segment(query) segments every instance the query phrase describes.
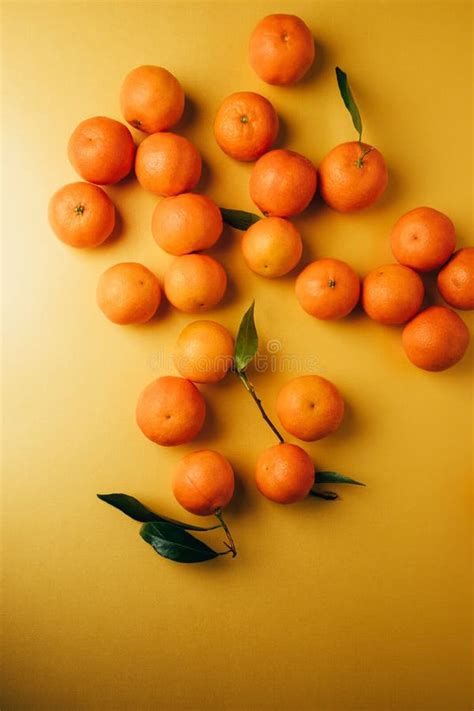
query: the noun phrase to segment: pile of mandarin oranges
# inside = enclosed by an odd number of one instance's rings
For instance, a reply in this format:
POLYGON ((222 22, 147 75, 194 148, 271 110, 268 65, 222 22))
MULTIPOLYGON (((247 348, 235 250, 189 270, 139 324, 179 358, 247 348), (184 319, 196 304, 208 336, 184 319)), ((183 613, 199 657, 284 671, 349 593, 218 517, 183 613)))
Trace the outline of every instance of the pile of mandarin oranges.
MULTIPOLYGON (((107 318, 118 325, 145 323, 153 317, 164 295, 173 307, 188 314, 200 314, 216 307, 226 293, 227 277, 223 265, 204 252, 218 243, 226 215, 209 196, 192 192, 201 177, 201 155, 190 139, 171 131, 184 114, 185 96, 177 77, 160 66, 139 66, 126 75, 120 90, 120 107, 125 122, 147 135, 137 146, 127 125, 106 117, 89 118, 79 123, 68 140, 68 158, 82 181, 63 186, 50 198, 49 221, 59 239, 74 248, 97 248, 113 233, 116 207, 102 187, 119 182, 133 171, 142 188, 160 197, 150 218, 151 232, 158 246, 175 257, 161 281, 144 265, 136 263, 112 264, 101 276, 97 285, 97 304, 107 318)), ((474 247, 456 249, 455 229, 450 217, 431 207, 416 207, 400 217, 391 230, 390 245, 396 262, 375 268, 361 280, 348 263, 332 258, 318 259, 305 266, 295 279, 296 299, 307 314, 322 321, 345 318, 360 302, 368 317, 384 325, 404 325, 401 338, 406 355, 415 366, 430 371, 440 371, 455 365, 463 356, 469 344, 469 331, 456 310, 474 309, 474 247), (436 270, 438 291, 448 306, 426 305, 422 274, 436 270)), ((241 241, 242 258, 251 270, 264 278, 279 278, 296 268, 302 257, 302 236, 290 219, 309 207, 317 191, 329 208, 345 214, 365 209, 377 202, 388 184, 388 171, 381 152, 361 140, 362 127, 348 83, 340 90, 360 138, 334 147, 316 168, 306 156, 284 148, 273 148, 279 129, 278 114, 270 101, 260 94, 244 91, 230 94, 216 110, 213 127, 216 143, 233 160, 254 162, 249 181, 250 196, 263 217, 251 215, 241 241)), ((234 337, 223 325, 211 320, 193 320, 185 326, 176 343, 174 362, 179 375, 160 376, 139 394, 135 420, 146 437, 161 446, 177 446, 191 441, 205 425, 206 402, 196 383, 218 383, 233 367, 234 337)), ((312 33, 300 17, 277 14, 264 17, 251 32, 248 51, 250 65, 265 83, 289 87, 299 81, 312 66, 316 51, 312 33)), ((303 375, 287 382, 278 394, 276 410, 283 429, 303 441, 316 441, 337 429, 344 415, 344 402, 335 384, 317 375, 303 375)), ((234 473, 228 460, 216 450, 202 450, 189 453, 179 462, 171 484, 177 500, 186 510, 199 515, 216 514, 231 501, 234 490, 234 473)), ((256 484, 261 493, 277 503, 291 503, 306 497, 315 483, 315 470, 309 455, 300 446, 282 442, 261 453, 256 466, 256 484)))

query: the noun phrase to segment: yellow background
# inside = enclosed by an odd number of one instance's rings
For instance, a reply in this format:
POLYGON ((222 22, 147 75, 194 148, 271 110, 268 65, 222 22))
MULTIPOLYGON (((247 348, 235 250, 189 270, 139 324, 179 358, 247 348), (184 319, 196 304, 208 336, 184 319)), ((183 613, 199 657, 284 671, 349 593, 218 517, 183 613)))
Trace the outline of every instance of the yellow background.
MULTIPOLYGON (((280 145, 303 152, 317 163, 331 147, 356 135, 336 90, 335 64, 347 70, 365 123, 364 139, 382 149, 390 170, 390 187, 376 208, 351 216, 337 215, 317 202, 297 221, 305 240, 304 262, 327 255, 345 259, 361 273, 392 260, 387 237, 393 221, 408 209, 427 203, 449 214, 456 224, 459 245, 472 244, 471 7, 468 2, 326 2, 4 3, 4 187, 5 466, 4 471, 4 709, 162 711, 377 711, 470 710, 470 493, 472 398, 469 355, 454 369, 434 375, 411 367, 400 347, 400 329, 378 326, 358 312, 339 323, 320 323, 302 312, 293 295, 294 276, 266 282, 243 267, 238 232, 227 229, 214 253, 228 267, 229 296, 209 315, 234 330, 253 296, 263 352, 269 339, 281 341, 280 357, 316 358, 312 368, 337 383, 347 402, 347 417, 338 433, 307 448, 320 469, 332 468, 366 481, 367 489, 345 487, 338 503, 313 500, 281 508, 256 494, 252 470, 259 451, 275 442, 240 384, 229 376, 223 385, 203 388, 211 412, 201 436, 186 448, 162 449, 145 439, 134 423, 134 405, 141 387, 171 368, 167 360, 179 331, 191 318, 165 307, 150 325, 122 328, 109 323, 95 306, 95 284, 101 272, 116 261, 140 260, 162 276, 170 259, 153 242, 148 224, 156 199, 130 179, 108 190, 122 217, 115 238, 97 250, 82 252, 67 248, 51 234, 45 214, 50 193, 76 177, 66 158, 67 137, 81 119, 98 114, 120 118, 117 95, 126 71, 145 62, 166 66, 180 78, 189 99, 186 117, 178 128, 198 145, 207 167, 199 187, 223 206, 253 210, 246 188, 251 166, 230 161, 214 144, 211 120, 220 101, 234 90, 255 90, 274 102, 283 124, 280 145), (168 515, 182 515, 170 492, 170 474, 183 453, 198 447, 216 447, 230 458, 238 475, 238 492, 226 515, 238 544, 239 556, 191 567, 160 559, 138 536, 139 525, 95 499, 96 492, 125 491, 168 515), (248 67, 245 45, 259 17, 277 10, 300 14, 314 32, 319 60, 308 78, 293 89, 266 86, 248 67)), ((251 374, 272 416, 277 388, 297 372, 251 374)), ((427 280, 431 300, 435 298, 432 279, 427 280)))

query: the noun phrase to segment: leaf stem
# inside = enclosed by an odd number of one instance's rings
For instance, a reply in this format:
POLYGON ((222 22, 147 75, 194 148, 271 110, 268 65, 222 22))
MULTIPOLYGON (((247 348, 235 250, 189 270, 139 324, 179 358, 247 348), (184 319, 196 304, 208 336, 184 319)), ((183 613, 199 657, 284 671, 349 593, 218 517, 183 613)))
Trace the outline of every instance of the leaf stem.
POLYGON ((284 439, 276 427, 270 419, 265 411, 261 401, 257 395, 254 386, 250 383, 248 379, 245 371, 235 371, 242 383, 253 399, 257 406, 264 420, 268 425, 278 439, 280 443, 284 443, 284 439))
POLYGON ((221 554, 224 555, 231 552, 233 559, 237 555, 237 551, 234 540, 226 523, 223 517, 220 508, 215 513, 216 518, 219 520, 221 526, 225 532, 229 543, 223 542, 228 548, 229 550, 221 554))

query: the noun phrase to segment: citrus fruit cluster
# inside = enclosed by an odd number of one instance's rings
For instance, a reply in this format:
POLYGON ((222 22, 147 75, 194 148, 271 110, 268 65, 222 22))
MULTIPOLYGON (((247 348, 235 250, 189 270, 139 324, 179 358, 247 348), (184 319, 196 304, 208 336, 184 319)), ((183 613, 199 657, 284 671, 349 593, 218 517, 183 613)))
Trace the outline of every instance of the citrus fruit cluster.
MULTIPOLYGON (((160 197, 151 217, 151 234, 159 247, 175 257, 161 281, 146 266, 133 262, 113 265, 102 274, 97 285, 97 304, 107 318, 119 325, 145 323, 155 315, 163 296, 178 310, 197 315, 218 305, 225 293, 228 279, 223 265, 203 251, 213 248, 221 236, 224 222, 243 231, 241 251, 248 268, 266 278, 278 278, 294 270, 304 251, 301 235, 290 219, 308 208, 317 191, 328 207, 346 214, 373 206, 387 187, 388 172, 381 152, 362 141, 362 121, 345 73, 336 68, 337 84, 359 138, 334 147, 317 167, 305 156, 290 150, 273 147, 279 131, 278 113, 268 99, 252 91, 229 94, 217 110, 213 126, 216 143, 233 160, 254 161, 249 182, 249 195, 264 217, 241 211, 221 208, 207 196, 192 191, 201 179, 201 154, 189 139, 172 131, 183 115, 186 97, 178 79, 165 68, 147 65, 135 68, 125 77, 120 92, 120 108, 126 123, 146 135, 137 148, 128 126, 108 117, 95 117, 80 122, 68 142, 68 158, 83 181, 64 186, 53 195, 49 204, 49 221, 56 235, 69 246, 79 248, 98 247, 114 232, 115 207, 102 186, 118 183, 133 171, 142 188, 160 197)), ((454 255, 455 231, 448 217, 431 208, 416 208, 399 219, 390 236, 396 263, 374 269, 362 281, 350 266, 337 259, 319 259, 304 267, 295 281, 296 298, 308 315, 323 320, 345 318, 360 301, 369 318, 384 324, 406 324, 401 338, 410 361, 427 370, 442 370, 459 361, 468 346, 469 334, 461 318, 453 310, 435 305, 421 312, 425 289, 419 273, 443 267, 438 276, 439 292, 450 306, 463 309, 474 308, 474 248, 464 248, 454 255)), ((137 400, 136 422, 147 438, 162 446, 177 446, 191 441, 205 425, 206 402, 196 383, 219 383, 229 371, 238 376, 280 443, 264 451, 257 461, 255 479, 260 492, 274 502, 289 504, 311 495, 332 499, 336 494, 315 488, 316 483, 361 483, 334 472, 316 472, 308 454, 298 445, 287 443, 265 411, 245 371, 259 348, 252 305, 243 318, 236 338, 220 323, 203 319, 186 324, 177 341, 173 360, 179 375, 162 376, 146 386, 137 400)), ((218 553, 188 532, 213 530, 177 522, 150 511, 137 500, 123 494, 100 495, 103 500, 144 524, 140 534, 160 555, 183 562, 197 562, 236 551, 235 544, 221 513, 234 494, 234 471, 225 456, 211 449, 188 453, 178 464, 171 487, 178 502, 188 511, 198 515, 215 515, 226 535, 226 550, 218 553)), ((308 26, 294 15, 274 14, 260 20, 250 37, 249 63, 264 82, 282 86, 294 85, 308 72, 315 58, 315 44, 308 26)), ((277 396, 276 411, 283 429, 303 441, 317 441, 338 429, 344 414, 344 400, 334 384, 318 375, 304 375, 287 382, 277 396)))

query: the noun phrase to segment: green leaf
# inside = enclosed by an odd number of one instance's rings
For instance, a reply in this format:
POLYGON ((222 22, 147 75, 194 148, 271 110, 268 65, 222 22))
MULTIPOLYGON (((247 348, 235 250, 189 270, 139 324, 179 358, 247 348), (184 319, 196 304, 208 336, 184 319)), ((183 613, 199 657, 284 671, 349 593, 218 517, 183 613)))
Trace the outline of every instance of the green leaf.
POLYGON ((338 497, 337 493, 330 491, 319 491, 311 490, 309 493, 310 496, 317 497, 327 500, 334 500, 338 498, 338 497))
POLYGON ((350 89, 346 73, 342 71, 339 67, 336 67, 336 73, 338 85, 342 98, 346 107, 351 115, 354 126, 359 135, 359 141, 361 141, 362 133, 362 124, 359 111, 350 89))
POLYGON ((349 484, 361 486, 365 486, 365 484, 338 473, 329 471, 324 471, 322 472, 317 472, 315 476, 315 483, 317 484, 321 483, 342 484, 349 484))
POLYGON ((160 515, 153 512, 135 498, 126 494, 116 493, 110 494, 97 494, 98 498, 123 512, 124 514, 137 521, 142 522, 164 522, 189 530, 204 531, 209 529, 180 522, 160 515))
POLYGON ((256 329, 254 318, 254 301, 244 315, 241 322, 235 343, 234 360, 235 368, 238 373, 243 372, 249 363, 254 357, 258 348, 258 335, 256 329))
POLYGON ((220 208, 223 219, 228 225, 237 229, 245 231, 253 224, 257 222, 261 219, 258 215, 249 212, 224 208, 220 208))
POLYGON ((140 535, 146 542, 150 544, 159 555, 163 557, 177 562, 186 563, 192 563, 208 561, 220 555, 204 543, 185 531, 185 530, 169 523, 155 522, 148 522, 143 525, 140 530, 140 535))

